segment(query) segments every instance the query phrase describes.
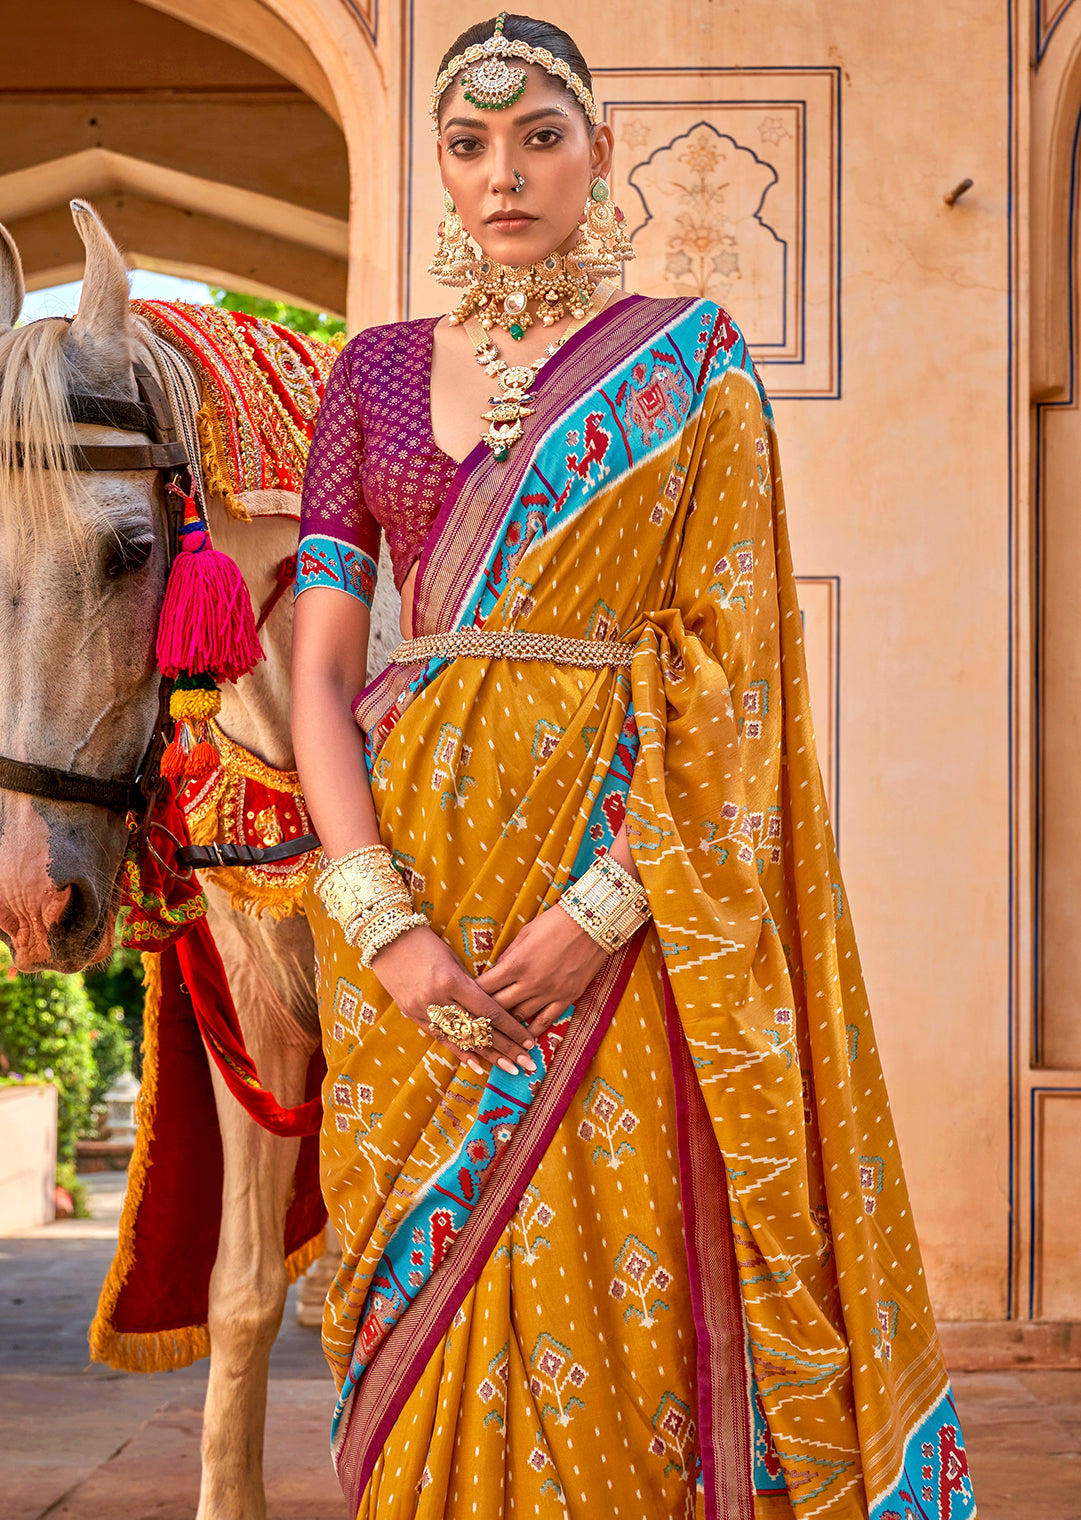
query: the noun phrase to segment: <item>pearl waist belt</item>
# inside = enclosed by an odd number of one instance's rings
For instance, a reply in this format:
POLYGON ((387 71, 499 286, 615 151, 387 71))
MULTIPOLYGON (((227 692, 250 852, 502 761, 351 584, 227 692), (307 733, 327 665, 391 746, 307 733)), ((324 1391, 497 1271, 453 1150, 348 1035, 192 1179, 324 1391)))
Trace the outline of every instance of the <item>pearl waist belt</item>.
POLYGON ((634 645, 615 639, 596 640, 569 638, 525 631, 466 629, 422 636, 402 643, 389 657, 392 663, 402 665, 420 662, 437 657, 494 659, 501 658, 529 661, 540 661, 583 668, 625 667, 631 665, 634 645))

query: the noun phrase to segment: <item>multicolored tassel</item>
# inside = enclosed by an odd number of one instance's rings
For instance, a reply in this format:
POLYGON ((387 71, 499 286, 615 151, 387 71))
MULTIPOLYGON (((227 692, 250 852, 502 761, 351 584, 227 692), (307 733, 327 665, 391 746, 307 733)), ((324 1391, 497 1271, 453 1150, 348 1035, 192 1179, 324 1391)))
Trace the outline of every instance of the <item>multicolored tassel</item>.
POLYGON ((221 695, 212 675, 178 675, 170 699, 170 715, 175 721, 174 736, 164 751, 160 764, 161 775, 175 779, 202 780, 217 768, 221 759, 210 737, 209 720, 217 715, 221 707, 221 695))
POLYGON ((207 526, 194 499, 174 483, 166 489, 184 497, 183 521, 178 534, 180 546, 170 571, 160 619, 156 650, 159 668, 176 683, 170 698, 170 714, 175 722, 174 735, 161 757, 161 775, 174 778, 203 779, 220 763, 207 723, 222 707, 218 681, 234 681, 247 674, 264 655, 255 626, 250 596, 240 569, 230 557, 212 547, 207 526))

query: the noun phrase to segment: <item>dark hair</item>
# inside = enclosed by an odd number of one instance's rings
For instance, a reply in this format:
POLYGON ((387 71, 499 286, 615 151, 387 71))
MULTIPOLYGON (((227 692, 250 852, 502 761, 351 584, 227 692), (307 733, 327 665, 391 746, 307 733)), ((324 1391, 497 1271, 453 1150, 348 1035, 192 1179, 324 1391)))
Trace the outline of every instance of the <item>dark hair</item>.
MULTIPOLYGON (((557 58, 566 62, 588 89, 592 91, 592 77, 580 49, 569 35, 553 23, 515 14, 505 15, 503 34, 509 41, 521 41, 533 48, 545 48, 557 58)), ((469 46, 485 42, 493 35, 498 17, 494 17, 487 21, 475 24, 462 33, 447 51, 440 62, 437 74, 441 74, 451 60, 465 51, 469 46)))

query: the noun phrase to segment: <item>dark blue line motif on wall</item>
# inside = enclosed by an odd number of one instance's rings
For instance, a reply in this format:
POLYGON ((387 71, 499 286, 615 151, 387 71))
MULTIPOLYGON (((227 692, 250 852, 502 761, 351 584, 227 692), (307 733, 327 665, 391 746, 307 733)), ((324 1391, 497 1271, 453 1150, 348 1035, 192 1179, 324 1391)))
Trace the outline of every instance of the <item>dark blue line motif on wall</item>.
POLYGON ((702 119, 636 164, 627 177, 641 204, 641 217, 636 223, 636 207, 628 207, 631 241, 643 255, 648 252, 655 267, 663 267, 672 294, 714 298, 730 309, 743 326, 749 343, 758 353, 786 343, 788 244, 763 213, 767 197, 780 178, 777 169, 736 139, 702 119))

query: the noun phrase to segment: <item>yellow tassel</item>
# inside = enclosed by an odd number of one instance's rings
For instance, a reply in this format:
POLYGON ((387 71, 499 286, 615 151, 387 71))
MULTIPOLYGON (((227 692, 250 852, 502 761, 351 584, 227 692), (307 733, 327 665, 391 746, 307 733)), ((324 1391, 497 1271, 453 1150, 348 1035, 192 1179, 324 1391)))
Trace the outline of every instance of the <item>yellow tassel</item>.
POLYGON ((174 689, 170 696, 169 706, 170 714, 176 720, 184 718, 205 720, 217 716, 221 708, 221 690, 215 689, 174 689))

